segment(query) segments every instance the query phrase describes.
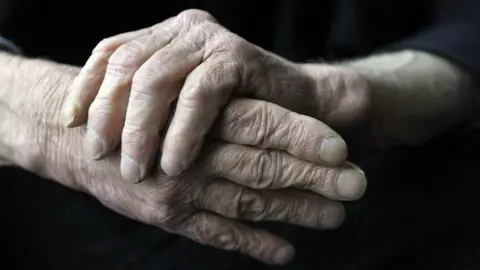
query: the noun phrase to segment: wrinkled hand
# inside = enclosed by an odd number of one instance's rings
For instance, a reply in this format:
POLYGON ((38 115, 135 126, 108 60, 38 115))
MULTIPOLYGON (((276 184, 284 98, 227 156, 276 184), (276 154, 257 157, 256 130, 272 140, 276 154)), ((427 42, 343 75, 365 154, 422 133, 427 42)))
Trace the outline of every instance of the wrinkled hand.
MULTIPOLYGON (((169 175, 177 175, 187 168, 198 155, 205 137, 221 109, 228 101, 232 94, 269 101, 289 109, 333 122, 339 122, 355 117, 358 100, 351 97, 350 81, 337 75, 336 69, 327 68, 323 76, 332 78, 319 83, 313 80, 308 68, 290 62, 263 50, 223 28, 207 13, 191 9, 152 27, 119 35, 103 40, 95 49, 73 85, 70 101, 64 109, 65 124, 72 127, 87 123, 86 147, 95 159, 101 159, 114 150, 121 141, 122 160, 121 165, 122 176, 129 181, 139 181, 145 177, 157 153, 160 131, 167 129, 166 123, 173 101, 178 98, 175 113, 166 133, 162 148, 161 167, 169 175), (333 95, 334 89, 341 94, 333 95)), ((323 126, 320 139, 311 142, 308 155, 299 151, 291 154, 317 164, 338 165, 345 161, 347 152, 345 143, 338 134, 323 126)), ((263 130, 264 136, 276 133, 274 129, 263 130)), ((256 143, 260 147, 270 148, 266 144, 256 143)))
POLYGON ((324 125, 316 119, 294 113, 274 104, 263 101, 243 99, 233 99, 223 111, 211 133, 220 141, 209 140, 194 168, 178 178, 159 175, 137 185, 124 181, 119 181, 119 155, 112 155, 102 161, 96 162, 87 159, 82 147, 83 129, 66 129, 58 126, 59 109, 65 100, 68 87, 78 72, 77 68, 40 60, 14 58, 11 62, 15 68, 3 68, 9 72, 1 73, 0 79, 9 91, 0 91, 0 96, 4 106, 0 106, 0 155, 16 165, 72 188, 89 193, 113 209, 127 216, 220 248, 237 250, 268 262, 285 262, 292 254, 292 249, 287 243, 265 232, 252 230, 229 218, 238 218, 252 220, 276 220, 316 228, 334 228, 342 222, 344 212, 341 204, 332 200, 351 200, 359 198, 365 190, 366 178, 360 170, 349 164, 340 167, 329 167, 315 164, 296 158, 285 151, 275 151, 251 147, 261 143, 275 149, 286 149, 293 153, 316 154, 316 147, 321 140, 324 125), (285 257, 280 256, 281 248, 286 248, 285 257), (221 141, 234 141, 238 144, 226 144, 221 141), (253 146, 239 145, 240 141, 253 146))
MULTIPOLYGON (((294 248, 284 240, 265 231, 250 228, 233 219, 260 221, 278 221, 318 229, 329 229, 338 227, 345 216, 342 204, 333 200, 350 200, 359 198, 365 190, 365 177, 362 171, 348 163, 340 167, 328 167, 307 162, 296 158, 284 151, 273 151, 235 144, 227 144, 220 141, 207 140, 206 145, 194 167, 178 177, 169 177, 165 175, 156 175, 137 185, 119 180, 118 156, 110 156, 101 162, 90 162, 90 173, 80 172, 87 190, 112 209, 137 220, 157 226, 170 232, 183 235, 201 243, 223 249, 241 252, 268 263, 280 264, 289 261, 294 256, 294 248)), ((239 141, 254 145, 261 142, 275 148, 286 148, 295 153, 301 149, 314 149, 321 136, 316 132, 324 127, 318 120, 290 112, 276 105, 262 101, 238 99, 231 102, 219 119, 219 125, 214 128, 216 136, 222 140, 239 141), (254 133, 259 119, 271 125, 272 133, 265 137, 249 136, 254 133)))

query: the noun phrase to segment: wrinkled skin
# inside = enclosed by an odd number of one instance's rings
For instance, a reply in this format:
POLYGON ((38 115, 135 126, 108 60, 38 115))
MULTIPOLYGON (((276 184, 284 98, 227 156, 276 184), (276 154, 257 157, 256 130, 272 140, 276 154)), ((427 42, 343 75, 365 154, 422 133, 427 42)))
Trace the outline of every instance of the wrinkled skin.
POLYGON ((82 146, 84 128, 68 129, 58 125, 58 117, 71 83, 80 69, 42 60, 33 60, 14 57, 10 60, 15 66, 16 76, 2 76, 15 85, 17 80, 23 86, 14 91, 8 91, 7 102, 0 107, 0 151, 7 161, 69 187, 90 194, 109 207, 126 216, 215 247, 242 252, 268 263, 284 263, 293 256, 293 248, 286 242, 266 232, 259 232, 242 225, 235 218, 260 221, 271 220, 320 229, 334 228, 340 225, 344 217, 344 209, 339 201, 359 199, 365 191, 366 179, 362 171, 348 163, 343 166, 330 167, 309 162, 295 156, 315 156, 323 136, 324 124, 316 119, 295 113, 272 103, 249 99, 232 99, 218 118, 194 167, 177 177, 171 177, 158 173, 136 185, 120 179, 120 155, 117 151, 100 161, 92 161, 82 146))
MULTIPOLYGON (((162 130, 165 134, 162 146, 161 168, 169 175, 178 175, 192 164, 198 155, 205 137, 221 110, 233 95, 249 97, 274 103, 288 109, 320 119, 333 126, 349 125, 364 116, 368 101, 365 81, 357 74, 350 70, 326 65, 322 68, 313 70, 309 66, 289 62, 250 43, 219 25, 208 13, 196 10, 189 10, 156 25, 138 31, 121 34, 104 40, 100 42, 73 84, 69 101, 64 108, 64 123, 72 128, 87 123, 85 145, 92 158, 100 160, 116 149, 120 142, 122 155, 121 170, 123 178, 137 183, 146 177, 154 162, 160 140, 158 135, 162 130), (172 108, 176 111, 169 124, 168 117, 172 108), (171 103, 178 99, 175 109, 171 103)), ((336 133, 325 125, 317 131, 323 135, 313 148, 305 148, 294 152, 288 151, 293 155, 314 163, 336 166, 344 163, 347 155, 345 141, 336 133), (302 153, 317 148, 319 152, 302 153)), ((263 130, 267 134, 275 130, 263 130)), ((259 147, 270 148, 267 144, 259 147)))
POLYGON ((85 149, 89 156, 101 161, 88 163, 96 169, 80 182, 106 205, 125 215, 218 248, 238 251, 268 263, 284 264, 294 256, 294 249, 285 241, 269 233, 249 228, 234 220, 277 221, 318 229, 336 228, 342 223, 344 216, 343 205, 337 201, 354 200, 363 196, 367 182, 362 171, 346 162, 347 152, 346 144, 339 134, 317 119, 323 119, 339 126, 359 118, 362 99, 351 94, 352 88, 362 86, 361 80, 349 71, 325 67, 321 81, 307 65, 294 64, 256 47, 220 26, 208 13, 194 10, 184 12, 153 27, 112 37, 100 42, 74 82, 63 113, 64 123, 70 127, 86 124, 85 149), (232 99, 231 95, 252 97, 256 99, 232 99), (161 172, 148 177, 149 167, 161 172), (156 164, 155 156, 160 152, 160 165, 156 164), (114 151, 121 142, 120 156, 114 151), (175 111, 170 123, 169 116, 171 108, 175 111), (118 181, 119 172, 126 182, 118 181), (176 107, 170 108, 176 99, 176 107))
MULTIPOLYGON (((199 162, 180 176, 170 177, 161 173, 148 178, 140 184, 133 184, 128 181, 119 181, 119 154, 114 154, 101 161, 89 161, 82 150, 71 149, 71 145, 79 145, 75 140, 81 141, 82 129, 72 129, 76 134, 61 137, 75 141, 66 141, 62 144, 70 146, 72 170, 80 189, 84 190, 93 195, 109 207, 129 217, 190 238, 201 243, 223 249, 242 252, 267 263, 281 264, 290 260, 294 254, 294 248, 283 240, 267 232, 249 228, 235 219, 259 221, 278 221, 318 229, 330 229, 338 227, 343 222, 344 210, 341 201, 358 199, 365 192, 366 180, 362 171, 348 163, 343 166, 333 167, 315 164, 301 160, 284 151, 267 150, 252 146, 267 145, 279 149, 284 148, 294 153, 304 149, 310 149, 310 144, 316 145, 323 135, 316 132, 323 124, 318 120, 291 112, 277 105, 263 101, 244 99, 233 99, 217 121, 211 135, 221 140, 207 139, 206 144, 200 154, 199 162), (258 132, 268 127, 276 131, 271 133, 258 132), (227 143, 223 141, 243 142, 251 146, 227 143)), ((55 173, 63 170, 59 168, 55 173)))

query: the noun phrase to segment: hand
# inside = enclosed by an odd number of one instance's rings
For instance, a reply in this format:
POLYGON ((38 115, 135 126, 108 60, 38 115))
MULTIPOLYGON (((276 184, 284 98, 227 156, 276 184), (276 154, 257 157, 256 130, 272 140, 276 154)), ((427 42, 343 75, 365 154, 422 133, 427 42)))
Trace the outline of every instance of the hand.
MULTIPOLYGON (((160 131, 165 129, 172 102, 178 97, 175 113, 166 134, 162 150, 161 167, 169 175, 177 175, 187 168, 198 155, 205 136, 214 122, 220 110, 227 102, 232 94, 251 97, 272 102, 295 111, 307 113, 319 119, 325 119, 334 124, 357 118, 362 98, 353 98, 352 91, 361 92, 350 85, 358 78, 348 72, 340 73, 333 68, 326 68, 323 75, 326 79, 319 82, 314 81, 308 68, 290 62, 261 49, 223 28, 208 13, 193 10, 184 12, 153 27, 108 38, 97 46, 74 83, 68 103, 64 111, 67 125, 73 127, 87 123, 86 147, 94 158, 101 159, 114 150, 121 141, 122 160, 121 169, 123 177, 131 181, 137 181, 144 178, 156 154, 160 131)), ((312 155, 303 155, 306 160, 317 164, 338 165, 345 161, 347 153, 346 144, 335 131, 324 129, 323 135, 312 149, 320 149, 312 155)), ((274 130, 264 130, 267 135, 274 130)))
MULTIPOLYGON (((0 73, 0 81, 5 82, 6 88, 16 91, 0 91, 0 100, 3 104, 0 125, 0 155, 9 161, 28 170, 59 182, 69 187, 90 193, 111 208, 127 216, 191 238, 202 243, 226 249, 237 250, 268 262, 277 263, 286 262, 292 255, 292 247, 284 241, 268 233, 250 229, 231 219, 235 218, 251 220, 275 220, 315 228, 334 228, 341 224, 344 214, 342 205, 331 200, 355 200, 365 192, 366 182, 364 174, 357 168, 349 164, 339 167, 317 165, 298 159, 283 151, 274 151, 239 145, 210 141, 202 152, 200 161, 196 167, 177 178, 158 175, 138 185, 119 180, 119 155, 112 156, 100 162, 89 162, 81 146, 84 129, 66 129, 54 124, 58 122, 59 110, 65 99, 70 84, 78 69, 41 60, 15 59, 1 66, 6 72, 0 73), (278 259, 274 256, 283 249, 287 249, 285 257, 278 259)), ((276 105, 262 101, 239 99, 231 102, 224 111, 213 130, 213 136, 224 141, 242 141, 252 145, 263 143, 277 149, 288 149, 294 153, 302 149, 301 153, 312 154, 316 151, 307 152, 321 137, 322 123, 317 120, 288 111, 276 105), (270 133, 261 133, 265 126, 276 132, 270 133)))
MULTIPOLYGON (((133 185, 129 182, 118 181, 118 156, 111 156, 100 162, 90 162, 87 170, 80 171, 80 181, 87 190, 109 207, 129 217, 187 237, 204 244, 213 246, 217 248, 241 252, 268 263, 281 264, 290 260, 294 254, 294 248, 284 240, 267 232, 247 227, 235 219, 259 221, 278 221, 318 229, 329 229, 338 227, 343 220, 344 212, 342 204, 328 199, 343 200, 357 199, 365 191, 365 177, 360 170, 349 164, 336 168, 312 164, 296 158, 282 151, 272 151, 234 144, 228 144, 217 141, 207 140, 205 148, 201 151, 198 164, 178 177, 171 177, 161 174, 148 178, 141 184, 133 185)), ((282 123, 272 136, 263 140, 276 149, 292 145, 292 152, 297 151, 296 147, 308 149, 309 139, 315 139, 315 132, 322 127, 317 125, 319 121, 290 112, 290 116, 284 117, 286 110, 274 104, 254 100, 238 99, 231 102, 220 119, 220 123, 215 129, 220 139, 232 141, 242 141, 252 145, 257 137, 245 132, 238 132, 248 127, 253 131, 259 116, 271 123, 282 123), (279 141, 275 135, 285 139, 279 141), (288 129, 296 124, 298 128, 288 129)))

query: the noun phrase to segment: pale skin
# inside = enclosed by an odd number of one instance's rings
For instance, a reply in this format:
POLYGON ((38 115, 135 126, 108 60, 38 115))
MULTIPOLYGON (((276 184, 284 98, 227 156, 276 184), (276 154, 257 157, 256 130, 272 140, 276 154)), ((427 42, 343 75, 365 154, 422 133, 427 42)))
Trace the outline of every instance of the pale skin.
MULTIPOLYGON (((184 124, 188 123, 204 132, 200 141, 196 135, 192 140, 196 146, 205 138, 205 147, 198 149, 199 160, 178 177, 155 173, 140 184, 133 185, 140 178, 128 177, 121 161, 126 155, 113 152, 115 144, 105 153, 101 153, 102 161, 91 161, 91 157, 100 157, 86 139, 86 151, 82 148, 84 134, 83 129, 67 129, 59 125, 59 115, 68 113, 61 118, 71 126, 85 124, 107 142, 110 137, 102 137, 100 130, 108 117, 121 117, 110 123, 121 130, 106 134, 115 140, 123 139, 124 124, 122 110, 135 116, 131 124, 141 127, 139 135, 152 133, 157 140, 162 121, 154 122, 159 103, 168 105, 177 96, 181 99, 185 84, 216 86, 217 80, 202 80, 192 75, 203 62, 186 75, 186 82, 180 87, 173 87, 167 79, 171 74, 158 72, 136 73, 157 68, 154 61, 142 61, 137 65, 154 64, 129 71, 148 87, 137 89, 136 104, 132 104, 133 86, 128 97, 119 102, 118 96, 129 92, 111 91, 121 78, 112 78, 114 84, 106 83, 110 59, 122 46, 114 41, 128 36, 138 45, 140 41, 130 33, 100 42, 100 57, 92 57, 82 70, 41 60, 25 59, 0 53, 0 156, 7 162, 48 177, 70 187, 89 193, 110 208, 127 216, 215 247, 242 252, 268 263, 284 263, 293 257, 294 249, 287 242, 267 232, 254 230, 239 223, 236 218, 251 220, 273 220, 317 228, 334 228, 341 223, 344 215, 342 205, 336 201, 359 199, 366 189, 366 181, 363 171, 345 162, 346 148, 341 136, 326 125, 346 130, 359 128, 363 135, 377 145, 418 144, 449 128, 472 115, 477 106, 476 92, 465 72, 441 58, 425 53, 408 51, 385 54, 334 65, 292 63, 266 52, 244 41, 246 51, 265 53, 262 64, 266 69, 251 69, 258 77, 252 85, 259 87, 248 92, 227 91, 228 95, 253 97, 259 100, 233 98, 220 109, 221 101, 228 99, 221 91, 195 101, 199 114, 216 115, 199 126, 186 113, 184 124), (317 155, 325 139, 334 136, 333 154, 317 155), (142 92, 153 88, 171 89, 169 99, 160 90, 142 99, 142 92), (280 82, 281 87, 261 88, 264 81, 280 82), (152 123, 155 133, 146 132, 150 127, 141 123, 152 123), (122 173, 130 181, 119 181, 122 173), (100 98, 102 87, 108 91, 100 98), (93 117, 104 120, 94 123, 93 117), (294 187, 293 191, 281 188, 294 187)), ((207 14, 189 11, 182 20, 197 16, 211 20, 195 29, 201 33, 212 28, 223 35, 235 36, 214 23, 207 14)), ((181 168, 192 161, 191 156, 182 161, 182 146, 171 153, 179 157, 181 168)), ((171 58, 171 70, 184 69, 171 58)), ((177 105, 175 115, 182 114, 182 106, 177 105)), ((134 144, 130 144, 132 150, 142 154, 134 144)), ((152 53, 161 55, 162 47, 152 53)), ((214 77, 228 78, 228 74, 218 75, 214 77)), ((186 45, 196 42, 187 38, 186 45)), ((239 44, 229 38, 229 44, 239 44)), ((166 139, 163 150, 169 144, 166 139)))
MULTIPOLYGON (((222 27, 208 13, 197 10, 189 10, 158 24, 141 30, 110 37, 100 42, 75 81, 63 112, 63 121, 66 126, 74 127, 87 124, 85 147, 93 159, 102 159, 120 146, 122 155, 121 170, 123 179, 139 183, 154 168, 161 168, 167 175, 179 175, 196 159, 205 138, 222 108, 231 97, 239 96, 268 101, 293 111, 311 116, 327 124, 317 128, 318 139, 296 145, 284 145, 282 149, 299 158, 313 163, 334 166, 344 163, 347 156, 347 149, 344 140, 330 127, 343 129, 362 126, 366 137, 377 145, 408 144, 420 143, 443 130, 446 123, 453 123, 474 105, 469 104, 458 116, 451 102, 423 108, 421 113, 443 118, 439 127, 433 127, 428 117, 424 123, 414 123, 419 129, 414 132, 402 125, 411 125, 410 121, 405 122, 403 115, 379 114, 392 108, 378 108, 376 87, 383 87, 377 78, 383 76, 394 84, 400 80, 394 71, 404 69, 405 77, 414 81, 401 84, 412 84, 411 91, 399 93, 403 98, 389 101, 387 106, 397 106, 396 110, 401 111, 405 106, 402 100, 425 99, 428 104, 433 96, 442 96, 442 100, 457 99, 461 102, 473 96, 468 92, 459 94, 449 89, 456 89, 458 83, 464 80, 454 68, 438 66, 438 71, 449 75, 450 87, 442 85, 444 81, 439 77, 426 80, 418 75, 418 69, 437 62, 433 60, 414 65, 418 55, 409 54, 393 57, 383 56, 383 65, 389 65, 391 75, 384 70, 355 69, 365 61, 347 63, 340 65, 322 65, 294 63, 261 49, 222 27), (436 90, 424 97, 414 92, 423 85, 436 90), (160 164, 153 164, 160 142, 163 146, 160 164), (174 118, 168 123, 168 115, 173 108, 174 118), (373 122, 365 115, 369 114, 375 117, 373 122), (177 101, 176 106, 172 108, 173 101, 177 101), (402 57, 402 61, 396 62, 398 57, 402 57)), ((271 148, 261 137, 256 140, 258 148, 271 148)), ((258 131, 265 136, 270 136, 276 129, 258 131)), ((368 60, 373 63, 379 61, 373 57, 368 60)))
POLYGON ((342 223, 344 216, 343 205, 337 201, 348 201, 360 198, 365 191, 366 181, 364 173, 354 165, 349 164, 333 167, 315 164, 298 158, 282 150, 292 145, 292 152, 301 151, 300 147, 308 147, 308 143, 320 140, 322 134, 315 132, 325 125, 316 119, 289 111, 277 105, 263 101, 244 99, 233 99, 221 114, 210 136, 217 140, 207 139, 198 162, 180 176, 169 177, 162 173, 156 173, 140 184, 120 180, 120 154, 113 154, 101 161, 91 161, 82 146, 84 129, 66 129, 58 124, 61 108, 64 104, 72 82, 80 71, 76 68, 41 60, 28 59, 0 53, 0 81, 5 87, 0 92, 0 155, 3 160, 92 195, 109 208, 131 218, 192 239, 200 243, 222 249, 242 252, 267 263, 284 264, 294 256, 294 248, 286 241, 268 232, 250 228, 240 223, 237 219, 257 221, 278 221, 318 229, 330 229, 338 227, 342 223), (259 135, 255 129, 262 130, 274 127, 278 128, 275 133, 258 141, 259 135), (270 145, 270 150, 255 147, 259 143, 270 145))
MULTIPOLYGON (((179 175, 196 159, 205 138, 222 108, 232 96, 245 96, 274 103, 290 109, 303 106, 299 99, 304 100, 314 93, 315 83, 302 66, 288 61, 263 50, 223 28, 205 11, 189 10, 152 27, 112 37, 101 42, 93 51, 92 55, 74 83, 68 104, 64 109, 64 120, 66 125, 72 127, 87 123, 86 148, 94 159, 100 159, 117 148, 120 143, 122 156, 121 169, 123 177, 128 181, 139 182, 146 176, 156 155, 160 131, 166 131, 162 149, 161 169, 169 175, 179 175), (167 120, 173 100, 177 100, 174 116, 167 128, 167 120)), ((325 125, 316 131, 322 135, 301 151, 290 145, 283 150, 310 162, 335 166, 344 163, 347 153, 346 144, 336 132, 325 125)), ((331 100, 327 106, 339 106, 339 110, 345 111, 346 105, 352 111, 347 115, 335 115, 335 110, 314 104, 308 109, 317 116, 329 117, 326 112, 337 122, 349 121, 362 116, 366 93, 354 93, 363 91, 362 80, 353 74, 342 79, 341 83, 356 84, 357 89, 347 88, 338 102, 331 100)), ((324 93, 320 93, 324 100, 333 99, 324 93)), ((259 143, 258 147, 269 148, 269 145, 259 143)), ((266 135, 275 130, 263 130, 266 135)), ((336 73, 333 69, 325 72, 336 73)))

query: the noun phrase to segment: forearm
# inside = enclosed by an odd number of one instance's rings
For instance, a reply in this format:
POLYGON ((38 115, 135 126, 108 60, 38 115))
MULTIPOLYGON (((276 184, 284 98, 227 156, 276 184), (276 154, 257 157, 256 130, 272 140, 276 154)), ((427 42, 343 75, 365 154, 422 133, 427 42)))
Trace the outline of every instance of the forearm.
POLYGON ((77 68, 37 59, 27 59, 0 52, 0 158, 7 162, 22 167, 35 173, 53 178, 72 188, 77 188, 74 177, 70 175, 68 163, 73 163, 82 155, 80 138, 79 134, 80 130, 68 130, 57 125, 60 110, 68 90, 69 85, 78 71, 77 68))
POLYGON ((478 90, 469 74, 444 59, 424 52, 414 51, 402 51, 382 54, 338 64, 353 69, 364 77, 368 83, 370 99, 368 111, 362 120, 362 124, 368 131, 368 136, 372 136, 377 144, 381 146, 388 146, 402 144, 416 144, 421 143, 475 115, 478 107, 478 90))
POLYGON ((402 52, 380 55, 361 60, 354 61, 348 64, 366 76, 371 85, 372 93, 372 109, 371 113, 377 115, 374 125, 379 125, 385 132, 384 136, 409 144, 420 143, 468 119, 476 114, 478 107, 478 93, 480 89, 476 89, 474 80, 469 74, 455 65, 441 58, 424 52, 406 51, 402 52), (377 117, 383 115, 387 117, 377 117))

